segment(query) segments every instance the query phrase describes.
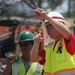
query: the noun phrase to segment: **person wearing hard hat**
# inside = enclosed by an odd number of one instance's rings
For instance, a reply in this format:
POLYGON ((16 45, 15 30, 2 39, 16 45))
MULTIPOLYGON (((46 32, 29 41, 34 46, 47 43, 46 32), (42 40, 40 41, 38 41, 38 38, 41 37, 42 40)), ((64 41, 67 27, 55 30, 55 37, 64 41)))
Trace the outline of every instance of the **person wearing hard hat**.
POLYGON ((21 51, 22 55, 16 57, 15 55, 9 54, 8 53, 7 59, 7 63, 6 68, 3 73, 2 75, 42 75, 42 68, 43 66, 36 62, 36 63, 31 62, 30 59, 30 52, 34 42, 34 36, 32 32, 28 31, 24 31, 20 33, 18 37, 18 42, 21 49, 21 51))
POLYGON ((42 38, 40 34, 37 34, 34 38, 34 44, 31 51, 30 55, 31 61, 35 62, 39 62, 41 64, 45 64, 44 67, 44 71, 43 75, 75 75, 75 60, 74 62, 75 58, 74 60, 75 46, 75 37, 73 33, 69 30, 67 26, 68 26, 68 24, 65 20, 63 16, 59 13, 55 11, 53 11, 47 14, 43 9, 38 8, 37 7, 34 11, 38 13, 40 15, 36 18, 39 19, 37 18, 42 19, 46 20, 45 21, 45 27, 49 36, 51 36, 49 37, 55 40, 55 41, 53 45, 54 46, 49 47, 51 48, 47 47, 43 48, 45 49, 39 50, 39 46, 40 42, 41 42, 45 39, 43 38, 42 38))

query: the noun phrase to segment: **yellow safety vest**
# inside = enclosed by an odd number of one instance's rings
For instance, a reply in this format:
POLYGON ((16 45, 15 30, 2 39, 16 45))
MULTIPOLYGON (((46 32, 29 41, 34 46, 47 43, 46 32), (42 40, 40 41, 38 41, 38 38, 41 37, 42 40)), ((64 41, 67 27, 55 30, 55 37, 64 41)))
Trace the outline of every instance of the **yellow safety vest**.
POLYGON ((29 69, 26 73, 25 68, 23 61, 21 57, 19 57, 19 61, 17 62, 12 65, 12 75, 41 75, 43 66, 38 63, 32 63, 29 69), (17 66, 17 68, 16 71, 14 70, 16 67, 17 66), (18 65, 18 66, 17 65, 18 65), (17 72, 16 72, 17 71, 17 72), (16 74, 15 74, 16 73, 16 74))
POLYGON ((61 48, 62 52, 63 53, 57 52, 58 50, 58 46, 59 48, 60 41, 58 41, 56 45, 54 50, 53 51, 54 45, 50 48, 46 47, 45 46, 46 56, 46 62, 44 68, 44 74, 42 75, 75 75, 75 61, 74 56, 70 55, 66 50, 65 44, 63 39, 62 42, 62 50, 61 48))

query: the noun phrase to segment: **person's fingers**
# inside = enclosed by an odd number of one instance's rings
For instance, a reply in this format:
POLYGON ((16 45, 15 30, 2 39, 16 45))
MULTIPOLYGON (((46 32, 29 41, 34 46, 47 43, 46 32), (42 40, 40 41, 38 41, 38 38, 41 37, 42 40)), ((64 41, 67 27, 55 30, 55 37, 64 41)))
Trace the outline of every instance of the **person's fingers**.
POLYGON ((11 60, 11 63, 14 63, 16 59, 16 56, 15 58, 11 60))
POLYGON ((43 38, 42 37, 40 33, 36 35, 34 39, 36 40, 34 41, 41 42, 45 39, 43 38))
POLYGON ((39 8, 34 9, 36 10, 43 11, 43 9, 39 8))

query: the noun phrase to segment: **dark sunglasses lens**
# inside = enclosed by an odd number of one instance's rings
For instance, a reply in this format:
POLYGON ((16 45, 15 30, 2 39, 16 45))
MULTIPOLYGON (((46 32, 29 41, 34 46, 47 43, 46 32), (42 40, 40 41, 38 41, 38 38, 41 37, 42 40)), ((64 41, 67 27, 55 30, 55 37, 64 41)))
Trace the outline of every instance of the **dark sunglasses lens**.
POLYGON ((28 46, 32 43, 28 42, 27 42, 23 45, 28 46))
POLYGON ((50 25, 44 27, 47 29, 52 27, 51 23, 50 25))
POLYGON ((32 43, 30 42, 22 42, 24 43, 19 43, 19 44, 21 47, 26 46, 28 46, 32 43))

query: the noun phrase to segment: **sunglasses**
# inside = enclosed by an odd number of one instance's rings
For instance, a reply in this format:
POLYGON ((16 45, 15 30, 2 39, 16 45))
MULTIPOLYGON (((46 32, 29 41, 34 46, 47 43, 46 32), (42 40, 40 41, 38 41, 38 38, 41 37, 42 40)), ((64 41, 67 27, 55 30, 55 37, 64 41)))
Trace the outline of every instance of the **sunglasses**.
POLYGON ((25 41, 27 42, 19 42, 20 47, 26 47, 30 45, 32 43, 29 41, 25 41))
POLYGON ((46 29, 49 29, 53 27, 50 23, 49 25, 45 26, 46 29))

